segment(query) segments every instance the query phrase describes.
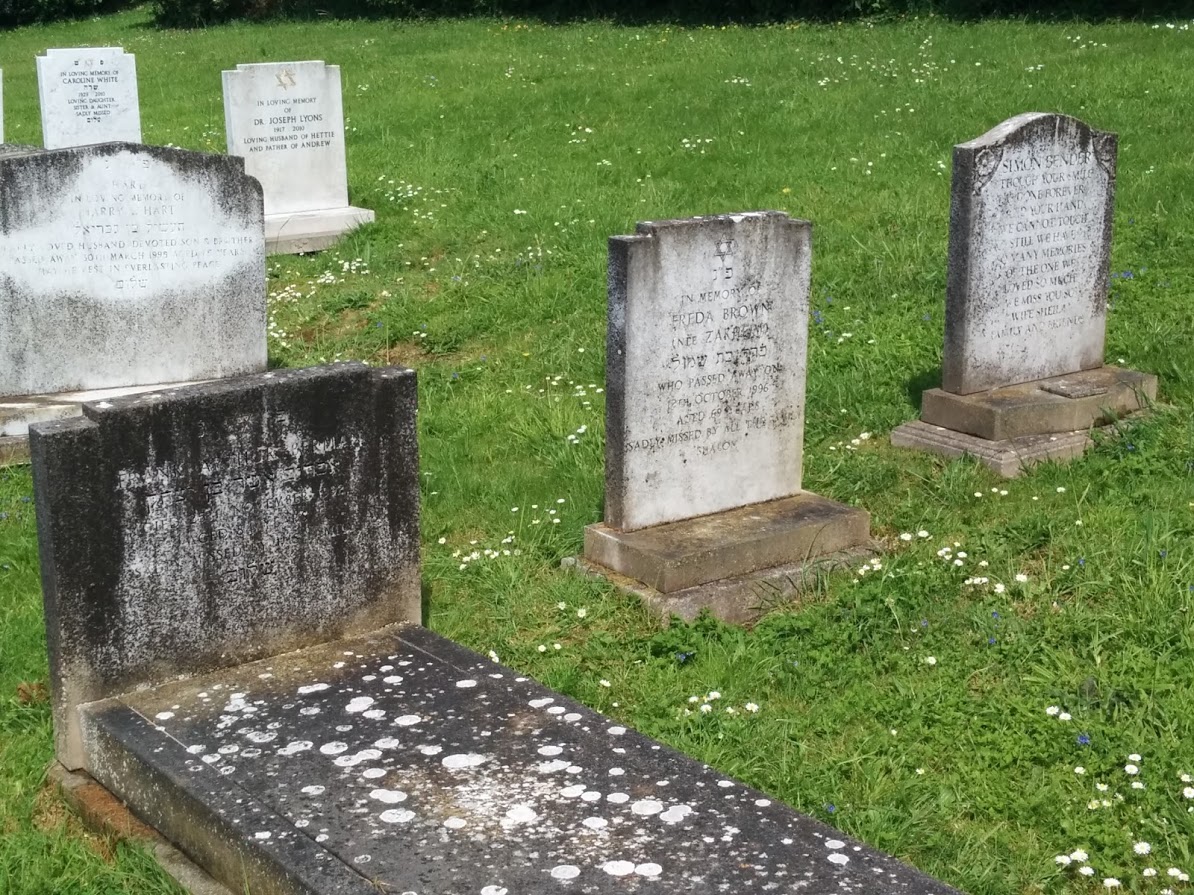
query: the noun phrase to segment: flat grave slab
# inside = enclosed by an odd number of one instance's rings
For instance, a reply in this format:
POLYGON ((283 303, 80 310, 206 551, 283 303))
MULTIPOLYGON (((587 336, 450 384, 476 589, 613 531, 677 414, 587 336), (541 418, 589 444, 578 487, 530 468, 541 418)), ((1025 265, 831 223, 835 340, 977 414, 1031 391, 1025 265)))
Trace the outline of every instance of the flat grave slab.
POLYGON ((1001 440, 991 440, 927 423, 921 420, 912 420, 892 429, 891 442, 895 447, 906 447, 950 458, 970 456, 1006 479, 1018 477, 1036 464, 1049 461, 1064 462, 1081 457, 1094 442, 1088 430, 1027 436, 1001 440))
POLYGON ((83 722, 92 775, 233 891, 330 894, 400 892, 410 895, 499 895, 548 892, 748 892, 953 893, 953 889, 516 673, 414 625, 393 627, 87 705, 83 722))

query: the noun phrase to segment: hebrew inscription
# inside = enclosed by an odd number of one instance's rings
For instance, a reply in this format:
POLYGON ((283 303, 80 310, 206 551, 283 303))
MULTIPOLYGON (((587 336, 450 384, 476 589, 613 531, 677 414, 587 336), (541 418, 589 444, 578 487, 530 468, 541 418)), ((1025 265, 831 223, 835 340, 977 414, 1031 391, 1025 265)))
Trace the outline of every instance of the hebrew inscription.
POLYGON ((607 522, 627 530, 799 492, 803 415, 808 267, 807 229, 774 212, 642 225, 651 236, 626 237, 630 255, 624 300, 611 293, 611 339, 621 339, 622 372, 610 377, 611 399, 616 418, 606 438, 616 439, 607 484, 607 522), (614 520, 609 510, 621 507, 622 519, 614 520), (624 331, 615 324, 620 314, 626 319, 624 331), (645 260, 657 254, 657 265, 645 260))
POLYGON ((946 389, 966 392, 1044 378, 1101 365, 1112 193, 1114 184, 1114 155, 1107 153, 1107 137, 1062 116, 1020 116, 1032 120, 990 145, 978 149, 969 168, 965 164, 969 147, 987 140, 991 135, 957 149, 969 174, 955 182, 955 218, 951 223, 951 267, 947 327, 946 389), (969 202, 958 202, 958 190, 968 193, 969 202))

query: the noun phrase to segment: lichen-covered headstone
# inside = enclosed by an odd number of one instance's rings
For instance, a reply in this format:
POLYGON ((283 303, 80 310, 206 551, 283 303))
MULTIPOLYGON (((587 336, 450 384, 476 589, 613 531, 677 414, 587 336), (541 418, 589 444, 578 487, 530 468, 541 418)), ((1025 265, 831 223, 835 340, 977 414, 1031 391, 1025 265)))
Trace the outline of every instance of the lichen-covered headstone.
POLYGON ((260 186, 244 172, 241 159, 139 144, 112 143, 69 149, 0 156, 0 395, 29 395, 209 379, 263 370, 266 362, 265 258, 260 186))
POLYGON ((951 209, 943 384, 945 392, 965 394, 1102 367, 1117 146, 1116 134, 1094 130, 1076 118, 1055 114, 1027 113, 1011 118, 975 140, 955 146, 951 209))
POLYGON ((71 769, 83 764, 76 706, 151 683, 226 666, 420 617, 415 373, 354 363, 296 371, 280 371, 88 405, 82 418, 35 425, 30 432, 58 757, 71 769))
POLYGON ((606 525, 628 531, 800 493, 801 486, 811 225, 779 212, 756 212, 639 224, 637 235, 611 237, 607 361, 606 525))
POLYGON ((138 143, 142 140, 135 57, 118 47, 100 48, 52 48, 36 59, 44 148, 53 149, 118 141, 138 143))

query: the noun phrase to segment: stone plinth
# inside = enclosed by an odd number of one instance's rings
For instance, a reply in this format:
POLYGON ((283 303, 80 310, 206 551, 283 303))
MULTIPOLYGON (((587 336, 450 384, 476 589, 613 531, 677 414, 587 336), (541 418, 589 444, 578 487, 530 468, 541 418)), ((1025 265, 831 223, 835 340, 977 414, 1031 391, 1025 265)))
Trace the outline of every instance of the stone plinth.
POLYGON ((1156 376, 1111 366, 965 395, 954 394, 938 389, 927 390, 922 397, 921 420, 928 424, 994 441, 1002 441, 1026 436, 1080 431, 1109 422, 1145 407, 1157 397, 1156 376))
POLYGON ((346 364, 265 374, 84 405, 84 417, 32 426, 31 446, 58 758, 72 770, 87 765, 78 727, 78 705, 185 674, 195 674, 395 622, 420 619, 417 458, 414 373, 346 364))
POLYGON ((267 248, 272 253, 297 253, 324 249, 349 231, 376 218, 373 211, 349 205, 340 67, 319 61, 243 64, 222 73, 228 154, 244 158, 246 171, 261 182, 264 194, 267 248))
POLYGON ((869 536, 869 514, 807 492, 794 497, 742 507, 719 513, 627 532, 619 531, 600 523, 586 527, 584 556, 588 562, 614 570, 665 594, 847 549, 866 543, 869 536))
POLYGON ((135 57, 118 47, 96 48, 52 48, 36 59, 43 140, 45 149, 56 149, 110 142, 141 143, 141 131, 135 57))

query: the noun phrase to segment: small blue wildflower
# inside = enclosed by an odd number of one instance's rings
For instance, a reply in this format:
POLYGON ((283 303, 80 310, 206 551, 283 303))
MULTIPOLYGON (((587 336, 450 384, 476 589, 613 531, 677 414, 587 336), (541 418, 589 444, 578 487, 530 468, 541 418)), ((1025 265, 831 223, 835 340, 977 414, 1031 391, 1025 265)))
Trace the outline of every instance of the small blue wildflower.
POLYGON ((927 321, 931 321, 932 318, 930 313, 926 313, 922 315, 922 320, 927 321))
POLYGON ((830 814, 834 814, 837 810, 835 805, 832 803, 826 803, 825 808, 826 812, 830 814))
POLYGON ((27 496, 22 496, 21 498, 21 502, 25 503, 29 503, 31 501, 31 497, 27 496))
POLYGON ((1134 444, 1130 443, 1126 444, 1126 449, 1130 452, 1135 451, 1136 449, 1134 444))
POLYGON ((995 637, 989 637, 987 641, 988 645, 995 645, 997 641, 995 637))
POLYGON ((813 310, 813 319, 815 324, 819 325, 822 323, 823 317, 822 313, 818 310, 813 310))
POLYGON ((1001 618, 998 612, 998 611, 992 611, 992 618, 997 619, 1001 618))
POLYGON ((1160 558, 1165 558, 1167 555, 1167 551, 1163 549, 1159 550, 1159 554, 1160 558))
POLYGON ((1078 565, 1081 566, 1085 566, 1086 562, 1084 557, 1080 557, 1078 560, 1078 565))
POLYGON ((681 664, 683 664, 689 660, 696 653, 690 652, 677 652, 675 655, 676 660, 681 664))
POLYGON ((1079 745, 1085 746, 1090 744, 1091 740, 1090 736, 1086 733, 1082 733, 1077 736, 1076 740, 1079 745))
POLYGON ((828 304, 832 304, 833 302, 833 298, 831 297, 827 297, 826 299, 826 303, 828 304))
POLYGON ((375 327, 378 328, 382 328, 384 324, 380 321, 379 321, 375 323, 375 327))
POLYGON ((452 379, 454 380, 459 379, 459 373, 457 372, 453 372, 452 375, 452 379))
POLYGON ((920 624, 921 628, 927 628, 929 624, 927 619, 921 619, 920 624))

